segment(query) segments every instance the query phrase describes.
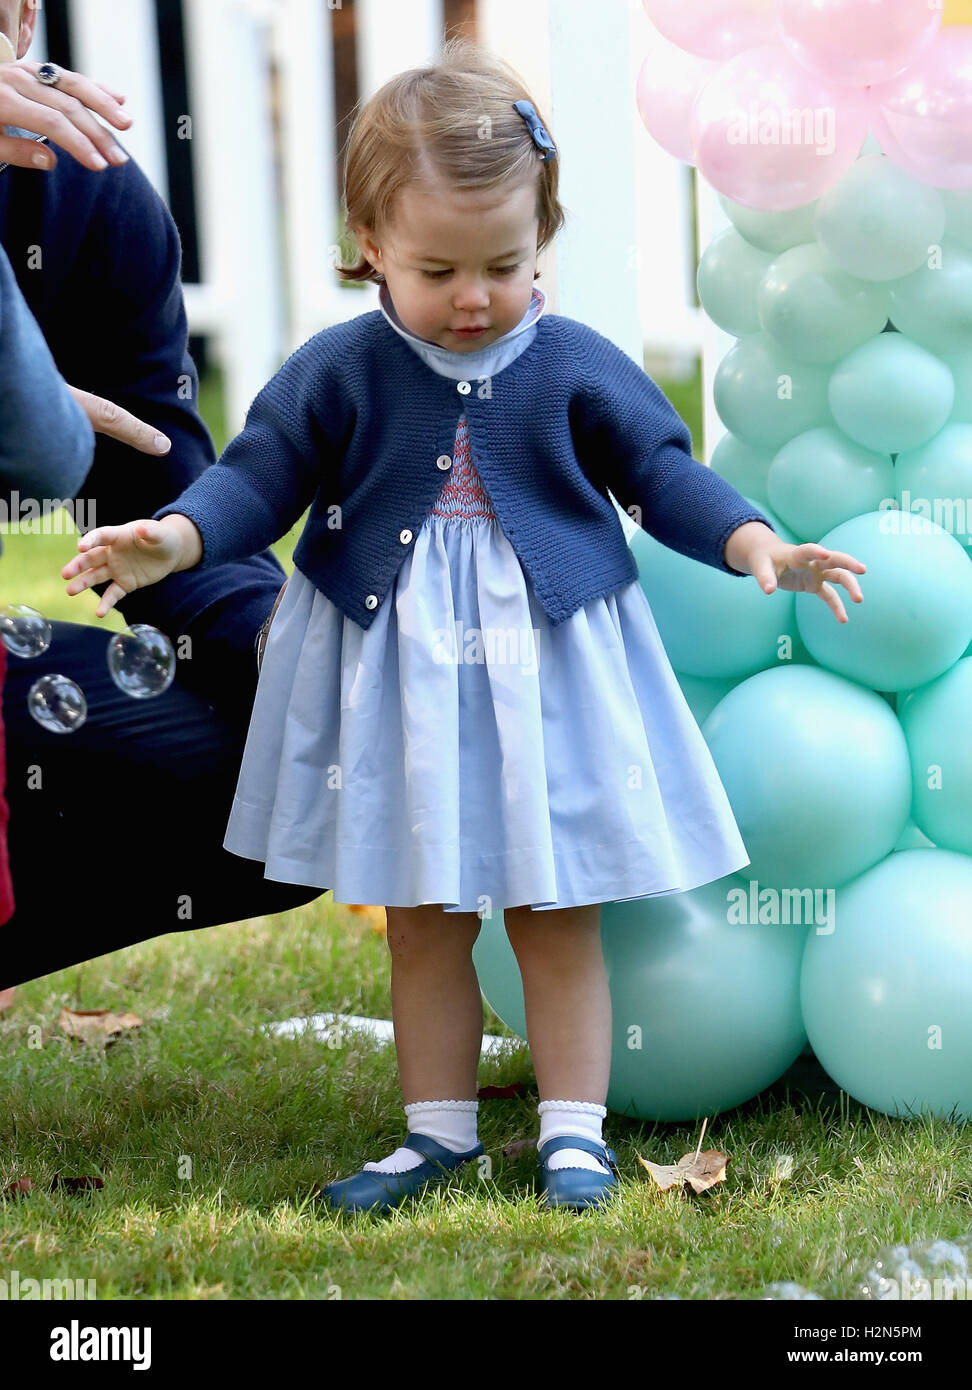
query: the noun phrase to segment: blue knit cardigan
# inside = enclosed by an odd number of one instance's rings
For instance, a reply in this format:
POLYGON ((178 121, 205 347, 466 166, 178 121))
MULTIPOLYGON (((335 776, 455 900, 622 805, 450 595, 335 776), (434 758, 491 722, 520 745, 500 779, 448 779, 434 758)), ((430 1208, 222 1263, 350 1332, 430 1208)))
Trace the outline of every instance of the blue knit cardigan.
POLYGON ((153 514, 183 513, 194 521, 203 538, 202 568, 258 552, 290 530, 309 506, 311 510, 294 552, 294 564, 352 620, 367 629, 452 468, 457 424, 466 412, 472 456, 500 522, 553 625, 637 577, 637 566, 607 489, 644 529, 672 549, 737 576, 722 554, 729 535, 746 521, 770 522, 724 479, 691 457, 689 430, 656 384, 617 346, 588 326, 564 316, 544 314, 531 345, 493 377, 459 382, 434 372, 376 310, 323 330, 294 352, 252 402, 242 432, 182 495, 153 514))

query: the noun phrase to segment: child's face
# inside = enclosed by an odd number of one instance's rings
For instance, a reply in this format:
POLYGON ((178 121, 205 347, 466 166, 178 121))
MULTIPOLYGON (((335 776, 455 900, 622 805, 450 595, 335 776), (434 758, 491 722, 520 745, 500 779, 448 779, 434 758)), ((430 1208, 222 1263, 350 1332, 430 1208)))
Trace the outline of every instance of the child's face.
POLYGON ((377 238, 367 229, 355 229, 366 258, 383 274, 398 317, 411 332, 452 351, 476 351, 516 327, 529 306, 536 267, 538 229, 535 185, 531 182, 506 191, 471 193, 418 191, 413 185, 403 188, 396 199, 394 223, 377 238), (485 331, 463 336, 457 329, 485 326, 485 331))

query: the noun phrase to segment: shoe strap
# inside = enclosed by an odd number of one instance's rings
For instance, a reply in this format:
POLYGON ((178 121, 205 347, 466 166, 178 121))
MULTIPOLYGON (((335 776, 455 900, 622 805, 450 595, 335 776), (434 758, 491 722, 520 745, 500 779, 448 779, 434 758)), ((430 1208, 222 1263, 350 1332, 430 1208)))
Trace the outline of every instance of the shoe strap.
POLYGON ((602 1143, 581 1137, 573 1136, 558 1136, 545 1141, 543 1145, 538 1147, 538 1155, 543 1162, 554 1152, 565 1149, 576 1149, 593 1155, 613 1168, 617 1168, 616 1157, 612 1150, 602 1143))
POLYGON ((429 1136, 415 1132, 410 1132, 402 1142, 402 1146, 411 1149, 428 1159, 441 1162, 455 1161, 457 1153, 443 1145, 429 1136))

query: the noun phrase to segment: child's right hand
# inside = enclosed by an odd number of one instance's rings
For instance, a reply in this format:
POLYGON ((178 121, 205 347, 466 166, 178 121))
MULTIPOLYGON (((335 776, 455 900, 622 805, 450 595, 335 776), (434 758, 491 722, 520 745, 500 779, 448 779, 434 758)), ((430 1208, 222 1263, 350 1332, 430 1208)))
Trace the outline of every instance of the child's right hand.
POLYGON ((102 596, 95 615, 102 618, 123 597, 136 589, 156 583, 175 571, 190 568, 202 557, 201 539, 194 523, 181 514, 173 513, 159 520, 147 519, 93 529, 78 539, 79 554, 62 568, 62 579, 72 579, 66 590, 72 596, 107 580, 112 581, 102 596))

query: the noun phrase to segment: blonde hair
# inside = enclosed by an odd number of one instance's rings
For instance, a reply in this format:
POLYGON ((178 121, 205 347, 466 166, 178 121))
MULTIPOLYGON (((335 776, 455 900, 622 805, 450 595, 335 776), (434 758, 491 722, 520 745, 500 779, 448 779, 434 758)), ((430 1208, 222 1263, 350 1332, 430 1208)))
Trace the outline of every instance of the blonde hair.
MULTIPOLYGON (((433 178, 454 189, 485 190, 537 179, 538 253, 556 234, 567 220, 557 197, 559 156, 543 162, 527 125, 512 103, 531 97, 521 78, 506 62, 471 40, 455 37, 446 42, 437 65, 404 71, 385 83, 357 113, 348 136, 344 165, 345 226, 348 237, 356 243, 353 226, 367 227, 380 237, 382 229, 394 225, 393 206, 396 195, 405 185, 428 185, 433 178)), ((353 265, 336 267, 342 280, 384 282, 384 276, 360 253, 353 265)), ((542 123, 554 140, 548 124, 537 108, 542 123)))

